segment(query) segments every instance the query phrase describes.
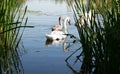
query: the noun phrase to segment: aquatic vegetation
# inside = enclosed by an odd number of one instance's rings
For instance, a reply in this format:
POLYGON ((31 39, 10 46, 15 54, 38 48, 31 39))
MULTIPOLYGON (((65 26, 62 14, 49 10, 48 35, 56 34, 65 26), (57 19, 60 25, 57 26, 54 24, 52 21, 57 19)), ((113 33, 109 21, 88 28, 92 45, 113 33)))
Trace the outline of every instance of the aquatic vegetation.
MULTIPOLYGON (((119 24, 120 18, 120 4, 118 0, 98 0, 94 1, 94 0, 87 1, 87 3, 84 2, 84 0, 74 0, 74 4, 70 6, 72 7, 72 8, 75 21, 76 22, 75 25, 78 31, 79 37, 79 41, 81 42, 82 46, 82 51, 79 56, 77 56, 78 61, 80 57, 83 57, 82 61, 82 65, 80 71, 80 73, 91 74, 91 73, 100 74, 116 73, 116 74, 120 73, 120 59, 119 61, 120 53, 120 36, 120 28, 119 24), (80 25, 81 23, 80 18, 81 20, 81 16, 83 16, 84 24, 82 27, 80 25)), ((66 0, 69 5, 70 3, 66 0)), ((65 60, 68 62, 67 60, 69 59, 65 60)))
POLYGON ((28 19, 27 17, 25 21, 22 20, 24 19, 27 7, 25 9, 24 13, 20 14, 19 9, 20 11, 23 2, 25 2, 25 0, 1 0, 0 3, 0 68, 1 66, 0 70, 0 74, 18 74, 18 73, 22 74, 23 72, 22 66, 19 58, 19 52, 17 50, 19 44, 21 40, 22 35, 24 31, 25 27, 32 27, 30 26, 26 26, 27 20, 28 19))
MULTIPOLYGON (((27 8, 26 13, 35 14, 45 14, 41 12, 43 11, 38 11, 28 10, 27 8)), ((22 13, 25 11, 23 10, 18 10, 22 13)))

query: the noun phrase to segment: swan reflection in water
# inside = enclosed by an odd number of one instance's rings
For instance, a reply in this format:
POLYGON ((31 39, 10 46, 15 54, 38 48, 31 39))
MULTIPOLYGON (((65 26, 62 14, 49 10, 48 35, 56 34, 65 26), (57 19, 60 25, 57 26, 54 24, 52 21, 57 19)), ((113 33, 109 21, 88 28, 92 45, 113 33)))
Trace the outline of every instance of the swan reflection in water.
POLYGON ((69 51, 69 47, 68 49, 69 43, 66 42, 66 39, 55 40, 47 39, 46 40, 45 44, 47 47, 51 45, 56 45, 56 46, 60 44, 64 45, 63 46, 63 51, 65 52, 69 51))

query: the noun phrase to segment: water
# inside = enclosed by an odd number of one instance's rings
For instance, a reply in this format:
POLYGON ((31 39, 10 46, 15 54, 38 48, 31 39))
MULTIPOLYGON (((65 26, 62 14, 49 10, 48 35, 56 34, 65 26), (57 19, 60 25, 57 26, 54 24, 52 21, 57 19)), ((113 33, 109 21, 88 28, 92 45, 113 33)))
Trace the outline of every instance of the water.
MULTIPOLYGON (((28 6, 28 10, 26 16, 28 16, 28 20, 29 18, 27 25, 34 26, 34 28, 29 28, 25 30, 24 34, 22 39, 25 50, 24 54, 22 55, 21 59, 24 71, 25 74, 73 74, 72 70, 69 67, 65 61, 65 60, 73 51, 79 47, 79 45, 74 45, 70 48, 68 52, 64 52, 68 50, 64 50, 63 48, 63 42, 61 42, 57 44, 52 44, 48 46, 46 46, 46 39, 45 35, 50 33, 51 32, 51 28, 54 24, 58 24, 58 17, 61 16, 65 17, 68 16, 70 17, 72 21, 71 22, 72 25, 71 26, 67 25, 69 33, 73 34, 76 36, 77 36, 77 32, 75 27, 71 11, 68 9, 64 1, 60 3, 55 3, 55 1, 53 0, 29 0, 24 4, 23 9, 26 5, 28 6)), ((74 70, 79 71, 80 67, 80 64, 77 64, 73 65, 73 63, 71 65, 76 69, 74 70)), ((75 56, 74 55, 71 59, 71 60, 75 60, 75 56)), ((68 39, 65 41, 69 42, 72 40, 68 39)))

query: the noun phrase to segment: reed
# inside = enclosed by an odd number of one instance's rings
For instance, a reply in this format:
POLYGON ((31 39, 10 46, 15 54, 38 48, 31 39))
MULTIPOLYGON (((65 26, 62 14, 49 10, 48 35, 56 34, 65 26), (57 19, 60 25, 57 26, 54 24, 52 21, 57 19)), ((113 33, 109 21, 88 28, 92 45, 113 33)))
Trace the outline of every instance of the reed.
MULTIPOLYGON (((75 24, 75 25, 77 29, 79 34, 79 38, 82 45, 82 54, 83 60, 80 73, 91 74, 91 73, 100 74, 107 74, 112 73, 112 74, 116 73, 116 74, 120 73, 120 59, 119 61, 120 53, 120 33, 120 27, 119 23, 120 19, 120 2, 117 0, 87 0, 87 4, 83 1, 85 0, 74 0, 74 4, 72 5, 73 15, 76 23, 75 24), (83 20, 84 22, 80 21, 83 20), (83 19, 82 17, 83 15, 83 19)), ((82 57, 80 56, 76 57, 78 58, 82 57)), ((68 1, 67 2, 70 4, 68 1)), ((80 53, 81 55, 81 52, 80 53)))
POLYGON ((25 0, 0 0, 0 74, 22 74, 23 72, 22 66, 19 58, 19 53, 17 49, 19 44, 21 40, 22 35, 24 31, 25 27, 32 27, 30 26, 26 26, 27 22, 28 17, 27 19, 26 17, 26 21, 23 21, 25 17, 25 12, 26 14, 27 6, 25 9, 24 13, 21 14, 19 11, 20 11, 21 7, 25 0))

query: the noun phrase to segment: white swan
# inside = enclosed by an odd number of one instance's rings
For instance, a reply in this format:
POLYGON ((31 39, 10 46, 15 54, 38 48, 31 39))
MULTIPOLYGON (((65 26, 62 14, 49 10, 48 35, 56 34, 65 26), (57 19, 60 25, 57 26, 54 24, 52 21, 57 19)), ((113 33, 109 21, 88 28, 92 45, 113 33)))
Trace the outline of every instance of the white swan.
POLYGON ((56 25, 52 27, 52 31, 62 31, 62 17, 60 15, 59 20, 59 25, 56 25))
POLYGON ((65 38, 67 36, 63 34, 65 34, 65 33, 61 31, 53 31, 49 34, 46 34, 46 38, 52 40, 61 40, 65 38))
POLYGON ((64 32, 60 31, 53 31, 49 34, 46 34, 46 38, 52 40, 61 40, 66 38, 66 35, 64 34, 68 34, 67 29, 67 25, 66 27, 67 21, 70 25, 70 18, 68 17, 66 17, 64 21, 64 32))

